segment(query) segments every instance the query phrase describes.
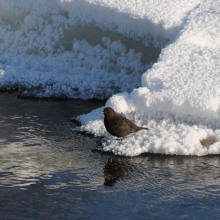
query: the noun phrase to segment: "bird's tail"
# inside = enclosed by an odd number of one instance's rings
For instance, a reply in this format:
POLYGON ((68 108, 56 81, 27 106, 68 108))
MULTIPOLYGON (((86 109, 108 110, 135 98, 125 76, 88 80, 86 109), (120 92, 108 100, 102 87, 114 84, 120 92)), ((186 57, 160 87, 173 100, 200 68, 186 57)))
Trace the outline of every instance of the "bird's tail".
POLYGON ((141 131, 143 129, 144 130, 148 130, 148 128, 143 127, 139 127, 141 131))

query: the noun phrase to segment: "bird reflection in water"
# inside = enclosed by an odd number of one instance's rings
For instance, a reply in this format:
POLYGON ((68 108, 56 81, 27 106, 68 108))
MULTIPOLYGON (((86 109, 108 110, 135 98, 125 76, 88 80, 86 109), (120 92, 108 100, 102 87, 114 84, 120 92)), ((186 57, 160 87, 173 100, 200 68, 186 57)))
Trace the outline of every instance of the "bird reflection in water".
POLYGON ((120 160, 121 159, 113 158, 109 158, 104 168, 104 185, 107 186, 112 186, 120 179, 128 176, 129 172, 133 171, 132 170, 131 167, 128 162, 120 160))

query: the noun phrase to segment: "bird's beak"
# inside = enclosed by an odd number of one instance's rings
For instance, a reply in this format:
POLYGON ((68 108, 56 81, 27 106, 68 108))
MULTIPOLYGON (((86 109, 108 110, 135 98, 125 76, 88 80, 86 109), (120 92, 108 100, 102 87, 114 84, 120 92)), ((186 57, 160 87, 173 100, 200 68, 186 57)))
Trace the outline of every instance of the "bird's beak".
POLYGON ((100 112, 100 113, 104 114, 104 111, 100 112))

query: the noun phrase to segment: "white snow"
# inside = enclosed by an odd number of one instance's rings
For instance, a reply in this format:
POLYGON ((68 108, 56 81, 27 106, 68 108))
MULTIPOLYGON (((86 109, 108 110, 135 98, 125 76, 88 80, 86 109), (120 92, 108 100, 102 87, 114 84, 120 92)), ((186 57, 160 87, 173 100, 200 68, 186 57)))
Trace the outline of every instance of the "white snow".
POLYGON ((148 65, 143 65, 141 62, 141 54, 131 49, 127 52, 124 49, 123 45, 119 42, 110 42, 110 39, 106 38, 102 41, 108 40, 110 48, 106 49, 99 45, 95 46, 91 46, 85 40, 79 41, 75 40, 73 44, 74 51, 66 51, 55 56, 51 55, 44 57, 33 55, 26 56, 25 54, 13 56, 9 53, 4 52, 0 52, 0 68, 1 72, 0 79, 0 88, 13 89, 19 87, 20 90, 24 90, 23 95, 40 97, 61 97, 90 99, 93 98, 106 99, 116 92, 131 91, 135 87, 139 87, 141 84, 140 80, 141 74, 148 65), (118 51, 113 47, 118 46, 118 51))
POLYGON ((157 124, 153 121, 148 121, 148 126, 150 126, 150 130, 147 132, 142 130, 135 134, 133 134, 128 137, 121 140, 117 140, 109 139, 103 141, 103 151, 111 151, 117 155, 134 156, 147 152, 152 153, 172 154, 181 155, 196 155, 200 156, 210 154, 218 154, 220 149, 220 140, 219 129, 214 132, 210 129, 202 129, 195 126, 189 126, 181 124, 174 125, 172 124, 167 124, 165 120, 164 120, 157 124), (199 140, 209 137, 219 142, 217 142, 212 145, 208 147, 203 147, 199 140))
MULTIPOLYGON (((194 155, 220 154, 220 54, 220 1, 212 0, 128 0, 52 0, 48 1, 38 0, 21 1, 11 0, 0 0, 0 88, 5 89, 19 88, 23 94, 39 97, 45 97, 94 98, 103 99, 110 97, 106 105, 125 115, 139 125, 150 127, 148 131, 143 131, 130 135, 124 139, 119 141, 111 137, 103 138, 103 151, 111 151, 118 155, 135 156, 146 152, 167 154, 194 155), (60 42, 68 31, 72 31, 78 26, 100 28, 104 31, 123 35, 137 42, 144 42, 145 45, 163 49, 156 63, 143 63, 143 55, 138 51, 130 48, 119 40, 111 40, 110 36, 104 36, 98 44, 94 45, 88 41, 80 39, 72 39, 72 50, 67 52, 60 42), (212 145, 204 148, 199 142, 204 139, 210 139, 217 142, 212 145)), ((109 136, 103 125, 103 115, 99 113, 104 107, 87 114, 79 116, 77 120, 81 121, 82 125, 78 130, 89 132, 97 136, 109 136)))
MULTIPOLYGON (((105 108, 103 107, 92 111, 88 114, 82 115, 76 118, 78 120, 82 123, 82 126, 75 129, 76 130, 92 133, 96 136, 106 136, 102 141, 102 146, 101 150, 110 151, 118 155, 131 156, 135 156, 144 153, 156 153, 182 155, 196 155, 200 156, 210 154, 219 154, 220 148, 220 123, 213 120, 207 120, 207 118, 198 118, 191 116, 172 114, 168 112, 155 112, 149 111, 144 113, 140 111, 127 114, 127 118, 134 121, 137 125, 141 126, 148 127, 149 131, 143 130, 125 137, 121 140, 117 140, 116 137, 112 137, 106 130, 103 123, 104 115, 99 113, 105 108), (206 147, 201 145, 200 141, 205 139, 217 141, 215 144, 206 147)), ((107 101, 107 106, 109 106, 107 101)), ((118 103, 120 102, 114 101, 118 103)))
POLYGON ((149 34, 155 36, 164 37, 168 39, 172 39, 182 27, 189 12, 198 6, 201 0, 182 0, 184 1, 174 0, 169 1, 163 0, 115 0, 61 0, 60 6, 71 13, 71 15, 74 20, 77 18, 82 22, 87 23, 95 23, 99 26, 119 32, 131 37, 145 37, 149 34))

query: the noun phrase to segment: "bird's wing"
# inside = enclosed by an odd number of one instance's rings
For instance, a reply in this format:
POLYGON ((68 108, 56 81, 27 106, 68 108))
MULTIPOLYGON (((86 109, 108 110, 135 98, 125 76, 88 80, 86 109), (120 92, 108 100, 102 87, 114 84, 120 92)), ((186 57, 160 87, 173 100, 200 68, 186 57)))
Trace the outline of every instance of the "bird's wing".
POLYGON ((135 130, 133 126, 132 127, 133 123, 131 121, 123 117, 121 118, 116 118, 114 121, 114 128, 120 131, 130 133, 135 132, 135 130))

